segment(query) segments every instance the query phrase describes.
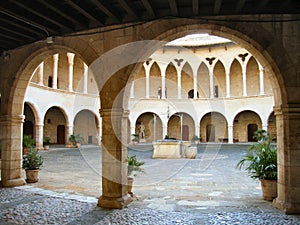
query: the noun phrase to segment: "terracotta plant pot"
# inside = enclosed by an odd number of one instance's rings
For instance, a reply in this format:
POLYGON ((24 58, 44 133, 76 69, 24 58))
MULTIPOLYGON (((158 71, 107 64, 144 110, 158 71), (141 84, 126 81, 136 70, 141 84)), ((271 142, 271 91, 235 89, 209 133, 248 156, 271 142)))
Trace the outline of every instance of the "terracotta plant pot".
POLYGON ((275 198, 277 197, 277 180, 260 180, 261 182, 261 186, 263 195, 263 199, 266 200, 271 201, 275 198))
POLYGON ((38 174, 39 170, 26 170, 26 182, 29 183, 34 183, 38 182, 39 178, 38 179, 38 174))
POLYGON ((130 197, 133 197, 132 186, 133 188, 133 183, 134 179, 130 177, 128 177, 127 186, 128 194, 132 196, 130 197))

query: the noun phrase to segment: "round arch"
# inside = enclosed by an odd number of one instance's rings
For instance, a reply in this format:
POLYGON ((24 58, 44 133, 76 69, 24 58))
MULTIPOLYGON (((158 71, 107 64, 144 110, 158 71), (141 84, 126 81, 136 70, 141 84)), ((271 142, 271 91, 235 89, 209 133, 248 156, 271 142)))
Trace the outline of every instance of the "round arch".
POLYGON ((178 140, 188 141, 192 139, 192 137, 197 134, 195 134, 195 122, 193 117, 187 113, 185 112, 178 112, 171 115, 170 116, 168 122, 167 131, 167 135, 171 138, 175 138, 178 140))

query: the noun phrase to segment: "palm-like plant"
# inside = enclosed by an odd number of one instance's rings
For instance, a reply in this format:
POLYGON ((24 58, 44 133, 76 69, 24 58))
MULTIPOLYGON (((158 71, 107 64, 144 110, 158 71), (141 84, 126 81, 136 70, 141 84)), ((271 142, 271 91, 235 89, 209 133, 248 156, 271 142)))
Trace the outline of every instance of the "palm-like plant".
POLYGON ((140 167, 145 164, 143 163, 145 162, 139 162, 137 159, 136 155, 132 155, 134 156, 129 156, 127 157, 128 167, 128 174, 129 176, 133 174, 134 175, 136 175, 132 173, 134 172, 144 172, 144 170, 140 167))
POLYGON ((260 130, 256 132, 254 137, 259 141, 254 144, 249 148, 247 153, 242 160, 238 161, 237 168, 241 169, 244 168, 247 172, 250 177, 254 179, 265 180, 277 180, 277 149, 275 146, 271 146, 271 135, 266 132, 265 130, 260 130))

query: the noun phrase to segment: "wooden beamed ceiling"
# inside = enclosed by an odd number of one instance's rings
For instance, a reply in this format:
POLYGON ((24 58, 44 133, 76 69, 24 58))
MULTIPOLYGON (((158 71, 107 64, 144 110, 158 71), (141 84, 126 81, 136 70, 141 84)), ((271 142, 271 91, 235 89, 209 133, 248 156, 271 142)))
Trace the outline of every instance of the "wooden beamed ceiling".
POLYGON ((234 0, 135 0, 50 0, 33 0, 29 1, 19 0, 8 0, 0 2, 0 53, 40 40, 44 40, 48 37, 69 35, 76 32, 83 31, 93 28, 102 27, 119 24, 142 22, 165 18, 191 18, 198 19, 209 18, 213 16, 270 14, 295 14, 298 20, 300 15, 300 0, 234 0))

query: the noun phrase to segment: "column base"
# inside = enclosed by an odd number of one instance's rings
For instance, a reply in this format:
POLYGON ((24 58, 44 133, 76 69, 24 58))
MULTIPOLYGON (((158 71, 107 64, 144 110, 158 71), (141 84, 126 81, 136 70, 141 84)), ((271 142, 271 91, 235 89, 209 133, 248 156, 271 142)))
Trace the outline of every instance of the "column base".
POLYGON ((276 197, 273 202, 273 206, 287 214, 299 214, 300 212, 300 203, 287 203, 283 201, 279 201, 276 197))
POLYGON ((26 184, 25 180, 22 178, 16 178, 18 179, 6 180, 1 180, 1 186, 4 187, 10 187, 21 186, 26 184))
POLYGON ((128 195, 125 195, 119 198, 117 198, 101 196, 100 197, 98 201, 98 206, 103 208, 116 209, 121 209, 125 207, 131 202, 132 202, 132 198, 128 195))

